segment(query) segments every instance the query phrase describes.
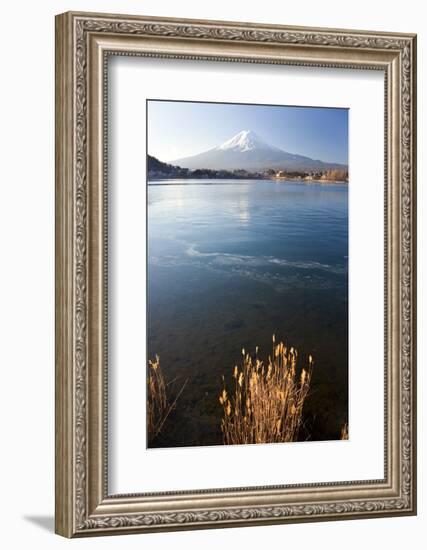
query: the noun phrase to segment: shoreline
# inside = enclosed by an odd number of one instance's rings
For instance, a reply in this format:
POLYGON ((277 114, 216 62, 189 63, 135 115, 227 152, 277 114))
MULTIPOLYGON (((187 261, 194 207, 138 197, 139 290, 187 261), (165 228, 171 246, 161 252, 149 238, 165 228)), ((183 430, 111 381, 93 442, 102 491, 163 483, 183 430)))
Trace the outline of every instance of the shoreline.
POLYGON ((343 180, 313 179, 305 179, 286 177, 274 177, 270 178, 265 178, 273 181, 277 181, 284 182, 289 181, 293 183, 312 184, 310 183, 331 184, 344 184, 348 185, 348 181, 343 180))
POLYGON ((252 181, 270 181, 278 183, 288 183, 308 184, 306 185, 314 184, 337 185, 348 185, 349 181, 339 180, 329 180, 313 179, 307 180, 298 178, 284 177, 256 177, 234 178, 196 178, 174 177, 166 177, 162 178, 156 177, 158 178, 147 179, 147 184, 150 185, 150 182, 159 182, 168 181, 172 182, 177 181, 197 181, 199 184, 204 182, 215 181, 221 182, 230 181, 234 181, 238 182, 245 181, 245 182, 252 181))

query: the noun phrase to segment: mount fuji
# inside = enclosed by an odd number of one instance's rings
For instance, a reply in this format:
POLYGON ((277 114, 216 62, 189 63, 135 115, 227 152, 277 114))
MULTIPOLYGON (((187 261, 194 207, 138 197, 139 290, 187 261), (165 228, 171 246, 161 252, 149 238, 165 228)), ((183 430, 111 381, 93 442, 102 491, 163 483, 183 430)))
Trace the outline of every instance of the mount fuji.
POLYGON ((337 169, 347 169, 347 165, 325 162, 300 155, 290 153, 268 143, 252 130, 242 130, 230 139, 219 145, 204 152, 191 156, 169 161, 173 165, 191 169, 236 170, 264 170, 269 168, 293 171, 303 171, 337 169))

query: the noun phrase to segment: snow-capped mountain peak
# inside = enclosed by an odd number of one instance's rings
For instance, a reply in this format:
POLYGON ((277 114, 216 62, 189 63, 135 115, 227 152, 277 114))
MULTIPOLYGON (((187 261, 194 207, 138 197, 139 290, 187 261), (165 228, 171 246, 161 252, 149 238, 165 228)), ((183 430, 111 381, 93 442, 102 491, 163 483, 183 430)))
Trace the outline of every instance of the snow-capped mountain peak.
POLYGON ((170 164, 191 170, 200 169, 223 170, 246 170, 250 171, 272 169, 303 171, 318 169, 335 168, 341 165, 326 163, 296 154, 287 152, 276 146, 270 144, 251 130, 242 130, 234 136, 221 144, 203 152, 188 157, 170 160, 170 164))
POLYGON ((251 151, 255 149, 259 149, 272 148, 261 137, 251 130, 242 130, 237 134, 217 147, 218 150, 232 150, 244 152, 251 151))

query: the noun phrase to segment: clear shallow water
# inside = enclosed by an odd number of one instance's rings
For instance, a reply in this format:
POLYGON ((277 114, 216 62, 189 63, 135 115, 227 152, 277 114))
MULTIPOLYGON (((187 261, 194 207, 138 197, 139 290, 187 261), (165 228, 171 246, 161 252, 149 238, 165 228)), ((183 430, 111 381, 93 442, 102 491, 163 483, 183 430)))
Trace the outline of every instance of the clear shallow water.
POLYGON ((347 185, 304 184, 266 180, 175 180, 148 183, 148 357, 158 354, 167 379, 189 380, 177 406, 157 443, 158 447, 221 443, 219 394, 222 374, 229 376, 242 348, 253 351, 258 344, 261 357, 270 351, 272 334, 299 349, 303 361, 310 352, 316 361, 310 398, 307 402, 305 424, 301 439, 335 439, 339 437, 340 426, 347 421, 348 389, 347 344, 348 200, 347 185))

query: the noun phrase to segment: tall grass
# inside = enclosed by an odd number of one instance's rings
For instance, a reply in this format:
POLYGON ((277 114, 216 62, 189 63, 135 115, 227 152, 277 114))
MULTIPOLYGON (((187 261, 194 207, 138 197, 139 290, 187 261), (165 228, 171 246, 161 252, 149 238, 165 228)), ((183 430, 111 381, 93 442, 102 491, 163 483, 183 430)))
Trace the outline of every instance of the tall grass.
POLYGON ((297 349, 286 347, 282 341, 276 344, 274 334, 272 352, 265 365, 258 357, 258 347, 253 357, 242 349, 242 362, 240 366, 235 365, 233 373, 232 390, 228 393, 223 376, 224 388, 219 397, 219 401, 223 409, 223 417, 221 423, 224 444, 241 444, 287 442, 296 441, 302 422, 303 405, 309 390, 312 375, 313 359, 309 356, 308 366, 299 370, 297 365, 298 361, 297 349))
POLYGON ((341 432, 340 439, 343 440, 348 440, 349 438, 348 428, 348 424, 346 422, 341 428, 341 432))
POLYGON ((155 438, 159 435, 168 417, 174 408, 187 382, 187 379, 173 400, 169 394, 170 392, 168 387, 173 382, 167 383, 161 369, 159 356, 156 355, 155 361, 149 360, 148 364, 147 383, 147 423, 148 443, 151 444, 155 438))

